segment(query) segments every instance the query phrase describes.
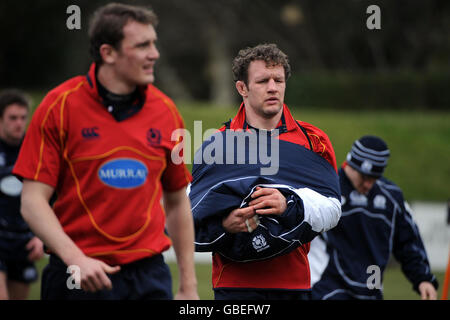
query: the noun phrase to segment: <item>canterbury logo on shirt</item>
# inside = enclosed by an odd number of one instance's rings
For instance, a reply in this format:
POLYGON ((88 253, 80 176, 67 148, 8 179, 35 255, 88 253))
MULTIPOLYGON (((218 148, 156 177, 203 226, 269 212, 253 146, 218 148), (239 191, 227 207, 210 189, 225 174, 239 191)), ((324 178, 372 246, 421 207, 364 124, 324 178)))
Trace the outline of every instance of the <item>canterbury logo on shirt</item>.
POLYGON ((92 127, 88 128, 83 128, 81 131, 82 136, 86 139, 90 139, 99 138, 99 136, 100 136, 98 132, 99 128, 97 127, 92 127))
POLYGON ((147 132, 147 141, 150 146, 159 146, 161 143, 162 136, 160 130, 154 128, 150 128, 147 132))

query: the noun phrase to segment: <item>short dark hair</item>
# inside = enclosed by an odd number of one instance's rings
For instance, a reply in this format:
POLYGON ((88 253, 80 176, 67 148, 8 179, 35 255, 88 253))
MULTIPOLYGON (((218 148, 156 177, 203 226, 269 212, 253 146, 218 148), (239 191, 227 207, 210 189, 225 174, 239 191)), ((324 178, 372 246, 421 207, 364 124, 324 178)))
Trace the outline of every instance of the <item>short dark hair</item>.
POLYGON ((16 104, 22 106, 28 110, 30 105, 30 100, 28 96, 23 92, 17 89, 7 89, 0 92, 0 118, 3 118, 4 113, 6 108, 12 104, 16 104))
POLYGON ((278 48, 276 44, 260 44, 254 47, 248 47, 239 51, 238 55, 236 57, 233 61, 232 65, 232 69, 234 81, 244 81, 245 84, 248 85, 248 69, 251 62, 259 60, 265 61, 267 66, 276 66, 280 65, 283 66, 285 73, 285 81, 289 78, 291 74, 291 68, 289 64, 288 56, 278 48))
POLYGON ((111 3, 99 8, 95 11, 90 21, 89 29, 90 51, 95 63, 100 64, 103 62, 99 51, 102 44, 108 44, 118 50, 120 49, 120 44, 124 37, 123 29, 129 20, 135 21, 144 24, 150 24, 155 27, 158 23, 158 19, 155 13, 150 9, 145 7, 129 5, 117 3, 111 3))

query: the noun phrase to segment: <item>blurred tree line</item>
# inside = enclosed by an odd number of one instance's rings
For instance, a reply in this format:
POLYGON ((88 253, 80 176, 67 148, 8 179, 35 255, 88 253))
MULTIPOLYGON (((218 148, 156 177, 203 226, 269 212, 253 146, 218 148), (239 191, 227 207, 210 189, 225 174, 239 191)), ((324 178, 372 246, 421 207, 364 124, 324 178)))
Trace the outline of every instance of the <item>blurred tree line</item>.
MULTIPOLYGON (((157 65, 157 86, 176 99, 208 100, 217 105, 229 105, 237 102, 231 71, 231 61, 240 49, 260 43, 276 43, 290 58, 293 74, 288 86, 286 101, 292 105, 322 106, 348 108, 368 108, 391 107, 448 109, 450 105, 450 2, 446 0, 397 0, 393 1, 341 0, 168 0, 128 1, 124 0, 119 2, 151 6, 161 19, 157 28, 161 58, 157 65), (370 14, 366 13, 367 6, 377 4, 381 10, 381 30, 370 30, 365 26, 370 14)), ((68 78, 86 72, 90 63, 87 33, 90 15, 97 7, 111 1, 91 0, 45 0, 35 1, 1 0, 0 5, 1 42, 0 49, 0 88, 15 86, 30 90, 48 90, 68 78), (70 30, 66 27, 67 7, 74 4, 81 8, 81 30, 70 30)))

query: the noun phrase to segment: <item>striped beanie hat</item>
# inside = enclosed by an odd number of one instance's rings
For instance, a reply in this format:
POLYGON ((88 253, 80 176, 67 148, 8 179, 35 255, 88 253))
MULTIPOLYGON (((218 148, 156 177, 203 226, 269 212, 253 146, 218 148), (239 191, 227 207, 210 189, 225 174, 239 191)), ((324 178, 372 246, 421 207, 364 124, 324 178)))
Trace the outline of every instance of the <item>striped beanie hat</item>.
POLYGON ((346 158, 348 164, 353 168, 363 174, 376 177, 381 177, 389 159, 390 153, 386 143, 379 137, 366 135, 362 137, 354 142, 351 149, 346 158))

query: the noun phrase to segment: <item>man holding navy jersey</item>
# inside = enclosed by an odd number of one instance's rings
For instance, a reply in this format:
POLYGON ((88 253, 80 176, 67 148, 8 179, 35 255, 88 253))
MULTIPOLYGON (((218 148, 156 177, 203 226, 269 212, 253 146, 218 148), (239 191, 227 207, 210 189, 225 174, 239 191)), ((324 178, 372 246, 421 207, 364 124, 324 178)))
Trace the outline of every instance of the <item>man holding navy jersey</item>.
POLYGON ((335 226, 340 216, 339 188, 334 151, 328 136, 320 129, 309 123, 295 120, 284 101, 286 84, 290 74, 290 67, 287 55, 274 44, 261 44, 254 47, 241 49, 235 59, 232 67, 236 88, 243 101, 236 116, 205 142, 197 152, 196 157, 214 146, 218 160, 213 163, 205 160, 194 162, 190 195, 196 230, 196 250, 213 252, 212 283, 216 299, 241 299, 264 300, 282 299, 307 300, 310 296, 310 276, 307 255, 310 241, 318 234, 335 226), (271 158, 278 157, 276 170, 266 173, 266 163, 260 155, 267 154, 261 150, 271 150, 271 158), (234 144, 228 143, 230 135, 242 140, 238 148, 246 152, 241 158, 234 151, 234 144))
POLYGON ((391 254, 401 263, 402 270, 422 299, 436 299, 437 280, 431 272, 426 252, 417 227, 411 216, 410 209, 399 187, 384 177, 383 173, 391 153, 386 144, 381 138, 374 136, 364 136, 354 142, 345 162, 339 172, 341 190, 342 216, 337 226, 312 241, 309 256, 313 289, 313 299, 382 299, 382 276, 391 254))

